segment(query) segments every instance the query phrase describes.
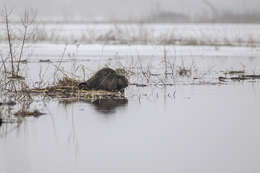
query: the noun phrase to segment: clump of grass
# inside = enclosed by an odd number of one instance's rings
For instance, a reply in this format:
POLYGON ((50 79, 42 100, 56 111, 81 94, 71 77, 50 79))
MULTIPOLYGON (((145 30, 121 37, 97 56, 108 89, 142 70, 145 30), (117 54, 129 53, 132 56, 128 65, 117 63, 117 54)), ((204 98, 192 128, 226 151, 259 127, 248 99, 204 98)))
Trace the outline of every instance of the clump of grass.
POLYGON ((72 99, 83 100, 89 102, 95 101, 96 99, 111 98, 109 99, 115 98, 117 99, 123 97, 122 93, 118 92, 114 92, 99 90, 98 91, 94 90, 83 90, 78 88, 78 84, 82 81, 76 80, 68 77, 64 77, 56 82, 54 85, 45 87, 43 88, 36 88, 28 89, 27 92, 36 95, 41 95, 53 98, 64 99, 72 99))
POLYGON ((118 68, 115 70, 118 75, 126 76, 130 76, 136 74, 134 72, 130 70, 125 68, 125 67, 121 68, 118 68))
POLYGON ((185 77, 190 77, 192 74, 192 69, 190 68, 188 68, 184 66, 180 66, 177 70, 177 74, 180 76, 185 77))
POLYGON ((60 79, 53 85, 41 88, 36 88, 28 89, 28 91, 26 92, 32 93, 45 94, 45 95, 54 97, 57 96, 57 97, 63 95, 63 97, 68 97, 75 96, 75 93, 79 91, 78 84, 81 82, 78 80, 76 80, 66 76, 61 79, 60 79))
POLYGON ((61 78, 63 79, 58 80, 57 84, 55 85, 58 86, 68 86, 77 87, 80 82, 81 81, 76 80, 66 76, 66 77, 61 78))

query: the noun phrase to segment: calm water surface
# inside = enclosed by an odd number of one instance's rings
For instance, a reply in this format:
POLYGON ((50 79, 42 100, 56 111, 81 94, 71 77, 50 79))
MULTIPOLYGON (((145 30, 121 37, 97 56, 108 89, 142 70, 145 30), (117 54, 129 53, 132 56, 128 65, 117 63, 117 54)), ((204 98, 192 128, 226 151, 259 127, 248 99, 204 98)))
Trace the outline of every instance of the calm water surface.
POLYGON ((10 173, 21 172, 27 173, 34 172, 44 173, 49 172, 151 172, 181 172, 185 173, 194 172, 242 172, 259 172, 260 150, 259 118, 260 87, 259 83, 236 83, 227 85, 191 86, 178 86, 165 88, 151 87, 149 89, 130 87, 126 92, 129 101, 121 104, 116 104, 109 110, 103 107, 86 103, 75 103, 66 106, 55 101, 47 102, 45 110, 47 114, 37 119, 29 118, 19 126, 14 125, 4 133, 5 124, 1 129, 0 150, 0 172, 10 173), (177 91, 173 97, 172 91, 177 91))
MULTIPOLYGON (((145 83, 147 79, 140 77, 141 72, 146 70, 156 74, 163 74, 165 65, 163 61, 165 49, 167 53, 167 61, 177 68, 181 66, 192 67, 192 75, 191 79, 175 78, 168 81, 177 85, 169 87, 156 87, 151 84, 161 81, 163 76, 152 76, 149 86, 144 88, 132 86, 128 87, 125 93, 127 100, 104 102, 97 104, 92 104, 81 102, 66 104, 61 103, 57 99, 47 100, 36 99, 31 108, 38 108, 46 114, 37 118, 27 118, 20 124, 3 124, 0 128, 0 173, 48 173, 56 172, 69 173, 73 172, 80 173, 90 172, 95 173, 103 172, 112 173, 156 173, 160 172, 167 173, 249 173, 260 173, 260 128, 259 124, 260 120, 260 81, 235 82, 230 81, 219 84, 207 84, 194 81, 192 77, 196 77, 200 81, 218 82, 218 77, 231 70, 245 70, 246 74, 260 74, 260 47, 231 47, 187 46, 99 45, 58 45, 45 43, 41 44, 26 45, 24 56, 28 61, 27 65, 22 63, 21 68, 30 86, 37 86, 36 81, 42 80, 51 83, 58 66, 70 74, 78 76, 82 79, 86 79, 98 69, 106 65, 114 68, 121 67, 132 69, 136 72, 138 77, 132 76, 128 79, 132 82, 145 83), (39 60, 48 60, 52 62, 39 63, 39 60), (65 48, 65 57, 61 57, 65 48)), ((259 38, 259 26, 250 26, 241 29, 241 35, 246 37, 253 32, 255 38, 259 38)), ((8 51, 8 46, 4 42, 0 46, 2 55, 8 51)), ((238 26, 228 25, 226 34, 232 33, 238 26)), ((81 30, 83 26, 65 29, 62 31, 68 33, 72 30, 81 30)), ((183 27, 176 27, 178 32, 194 34, 188 29, 183 31, 183 27)), ((220 30, 223 31, 222 27, 209 34, 217 37, 224 34, 214 34, 220 30)), ((206 24, 202 29, 208 30, 206 24)))

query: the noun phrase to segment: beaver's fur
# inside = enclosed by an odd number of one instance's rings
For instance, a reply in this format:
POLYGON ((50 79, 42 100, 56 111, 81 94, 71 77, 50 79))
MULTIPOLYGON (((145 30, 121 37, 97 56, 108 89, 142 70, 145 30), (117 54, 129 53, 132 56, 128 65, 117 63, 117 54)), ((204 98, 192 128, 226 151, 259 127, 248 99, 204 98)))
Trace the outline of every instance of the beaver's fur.
POLYGON ((121 91, 128 86, 128 81, 126 77, 121 75, 118 75, 115 70, 114 70, 110 68, 103 68, 100 70, 89 79, 85 82, 83 82, 78 85, 79 89, 96 90, 119 91, 121 91))

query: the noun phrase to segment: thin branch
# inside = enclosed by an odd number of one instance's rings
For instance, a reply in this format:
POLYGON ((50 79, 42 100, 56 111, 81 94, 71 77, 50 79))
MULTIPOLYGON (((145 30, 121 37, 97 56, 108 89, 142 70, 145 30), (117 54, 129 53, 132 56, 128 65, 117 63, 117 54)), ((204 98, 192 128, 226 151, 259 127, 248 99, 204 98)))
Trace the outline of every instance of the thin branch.
POLYGON ((36 16, 36 12, 31 9, 31 10, 26 9, 24 12, 24 16, 20 19, 22 26, 23 24, 24 31, 22 41, 22 45, 21 45, 19 57, 17 67, 17 77, 20 69, 20 64, 23 54, 24 47, 26 39, 27 39, 28 29, 29 26, 34 23, 36 16))
POLYGON ((7 35, 8 39, 9 50, 11 61, 11 67, 12 65, 11 69, 12 67, 11 71, 13 77, 14 75, 14 62, 13 51, 11 39, 12 39, 11 36, 11 34, 9 26, 9 17, 12 12, 12 10, 8 13, 7 7, 5 6, 3 10, 3 14, 5 22, 7 35))

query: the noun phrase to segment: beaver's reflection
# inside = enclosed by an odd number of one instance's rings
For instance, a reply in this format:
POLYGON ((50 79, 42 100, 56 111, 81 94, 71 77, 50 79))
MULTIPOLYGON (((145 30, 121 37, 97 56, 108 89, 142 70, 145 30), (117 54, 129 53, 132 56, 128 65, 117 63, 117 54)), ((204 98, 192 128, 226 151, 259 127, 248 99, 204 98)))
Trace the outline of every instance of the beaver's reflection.
POLYGON ((66 107, 66 106, 71 105, 77 103, 85 103, 89 104, 94 107, 94 109, 98 112, 105 114, 110 114, 114 113, 117 108, 122 108, 128 105, 128 99, 124 98, 126 97, 122 97, 120 98, 115 98, 117 99, 110 98, 104 99, 104 98, 96 100, 93 102, 86 101, 84 100, 72 99, 68 99, 60 100, 59 103, 60 103, 66 107))
POLYGON ((100 99, 93 102, 92 105, 96 108, 94 109, 101 113, 108 114, 114 113, 117 108, 123 107, 127 106, 128 102, 129 101, 125 98, 121 98, 123 99, 100 99))

